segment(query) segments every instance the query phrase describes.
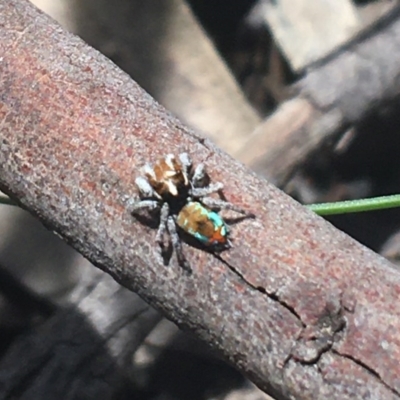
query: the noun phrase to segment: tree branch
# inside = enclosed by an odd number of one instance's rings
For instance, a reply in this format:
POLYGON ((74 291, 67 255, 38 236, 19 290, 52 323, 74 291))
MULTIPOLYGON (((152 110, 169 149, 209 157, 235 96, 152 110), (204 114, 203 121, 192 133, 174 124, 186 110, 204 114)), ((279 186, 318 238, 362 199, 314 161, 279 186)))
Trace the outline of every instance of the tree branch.
POLYGON ((349 43, 319 62, 310 67, 306 75, 293 87, 294 97, 281 105, 277 111, 255 130, 237 156, 242 161, 281 187, 285 185, 301 163, 328 143, 338 143, 354 127, 378 109, 399 106, 396 102, 400 93, 399 67, 400 55, 398 43, 400 39, 400 8, 398 7, 349 43))
POLYGON ((400 398, 400 342, 398 338, 400 327, 400 276, 389 263, 302 207, 266 182, 257 178, 241 165, 184 127, 111 63, 76 37, 66 33, 25 1, 11 0, 0 4, 0 49, 2 90, 0 100, 1 129, 0 134, 0 187, 42 220, 51 229, 56 231, 86 257, 125 286, 133 290, 179 325, 190 330, 218 350, 263 389, 281 398, 316 399, 349 399, 366 397, 368 393, 385 400, 400 398), (129 213, 129 205, 136 192, 134 180, 142 163, 156 160, 167 153, 176 153, 188 150, 196 162, 206 161, 212 179, 224 182, 227 199, 256 214, 256 219, 243 221, 232 228, 234 247, 219 257, 186 245, 184 249, 193 271, 189 274, 172 259, 169 266, 161 265, 154 230, 134 219, 129 213))

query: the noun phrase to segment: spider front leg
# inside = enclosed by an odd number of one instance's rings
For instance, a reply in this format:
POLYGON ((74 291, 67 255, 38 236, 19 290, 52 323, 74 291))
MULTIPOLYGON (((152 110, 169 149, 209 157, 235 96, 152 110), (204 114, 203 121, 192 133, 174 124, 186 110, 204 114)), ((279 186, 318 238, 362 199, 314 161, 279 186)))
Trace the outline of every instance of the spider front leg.
POLYGON ((208 176, 205 169, 205 165, 202 163, 196 166, 196 167, 192 174, 193 163, 188 153, 182 153, 178 156, 183 168, 183 172, 189 177, 193 187, 196 188, 205 187, 208 180, 208 176))
POLYGON ((179 161, 181 162, 183 169, 183 173, 187 176, 189 176, 192 168, 192 161, 188 153, 184 152, 179 154, 179 161))
POLYGON ((174 218, 171 216, 169 216, 167 221, 168 229, 172 243, 174 249, 177 256, 178 261, 179 265, 186 269, 186 270, 191 271, 191 270, 190 266, 185 257, 183 253, 182 244, 176 228, 176 224, 174 218))
POLYGON ((147 179, 142 177, 139 177, 135 179, 135 183, 139 190, 140 196, 141 198, 160 199, 161 199, 160 195, 156 192, 155 191, 147 179))
POLYGON ((205 164, 199 164, 195 169, 191 181, 192 183, 191 196, 199 198, 210 195, 210 194, 215 193, 223 189, 223 183, 206 184, 209 183, 209 177, 205 169, 205 164))
POLYGON ((233 204, 223 200, 209 197, 205 197, 201 199, 202 203, 212 209, 217 210, 231 210, 236 212, 242 214, 247 217, 254 217, 254 214, 247 211, 233 204))
POLYGON ((202 163, 198 165, 197 166, 194 171, 193 174, 191 181, 194 188, 201 188, 205 187, 209 180, 209 178, 205 168, 205 165, 202 163))

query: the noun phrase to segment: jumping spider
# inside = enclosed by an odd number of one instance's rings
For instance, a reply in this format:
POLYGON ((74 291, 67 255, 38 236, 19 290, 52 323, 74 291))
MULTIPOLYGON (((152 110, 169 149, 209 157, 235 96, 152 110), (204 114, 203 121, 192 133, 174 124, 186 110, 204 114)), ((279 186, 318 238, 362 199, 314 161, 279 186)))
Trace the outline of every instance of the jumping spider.
POLYGON ((169 154, 152 167, 148 164, 143 167, 144 177, 138 177, 135 182, 139 190, 140 199, 136 201, 131 210, 132 214, 137 214, 144 209, 160 212, 160 221, 156 237, 157 243, 164 249, 164 234, 169 234, 168 243, 171 243, 176 252, 178 261, 180 265, 190 269, 183 253, 181 241, 176 226, 195 238, 212 251, 219 252, 230 247, 229 234, 229 228, 217 211, 224 209, 232 210, 247 216, 253 215, 232 204, 221 199, 209 197, 210 194, 220 191, 223 187, 222 183, 208 184, 208 178, 204 164, 199 164, 194 170, 188 153, 181 153, 177 159, 174 155, 169 154))

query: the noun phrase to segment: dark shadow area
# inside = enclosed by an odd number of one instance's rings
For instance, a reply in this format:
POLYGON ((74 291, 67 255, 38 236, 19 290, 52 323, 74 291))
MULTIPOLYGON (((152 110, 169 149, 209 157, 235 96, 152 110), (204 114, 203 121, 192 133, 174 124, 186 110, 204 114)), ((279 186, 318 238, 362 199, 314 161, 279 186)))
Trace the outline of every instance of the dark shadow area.
POLYGON ((225 0, 203 1, 205 0, 189 0, 188 2, 196 16, 212 38, 214 43, 224 56, 229 58, 229 54, 235 49, 237 43, 232 38, 232 32, 237 32, 239 29, 244 17, 251 9, 256 2, 255 0, 237 0, 229 3, 228 8, 225 0))
POLYGON ((129 375, 132 368, 132 355, 150 331, 159 320, 158 314, 134 294, 126 289, 121 288, 111 277, 92 267, 84 283, 80 282, 75 295, 78 306, 74 304, 59 308, 44 322, 22 332, 16 337, 0 359, 0 398, 29 399, 33 400, 52 399, 80 399, 84 400, 101 399, 114 399, 121 400, 137 398, 129 375), (102 299, 107 298, 107 305, 102 299), (80 312, 81 306, 85 313, 80 312))
POLYGON ((148 386, 149 391, 140 393, 139 398, 143 400, 150 400, 159 398, 160 393, 163 393, 163 398, 167 399, 186 400, 207 400, 211 398, 217 398, 235 389, 242 388, 245 386, 247 381, 242 377, 240 373, 221 360, 213 356, 209 348, 200 342, 182 333, 175 338, 175 342, 185 342, 187 347, 196 350, 194 351, 175 350, 173 342, 163 351, 150 373, 148 386))
POLYGON ((0 321, 0 358, 18 335, 42 323, 55 313, 57 308, 51 301, 38 295, 24 285, 4 268, 0 266, 0 298, 1 302, 0 321))

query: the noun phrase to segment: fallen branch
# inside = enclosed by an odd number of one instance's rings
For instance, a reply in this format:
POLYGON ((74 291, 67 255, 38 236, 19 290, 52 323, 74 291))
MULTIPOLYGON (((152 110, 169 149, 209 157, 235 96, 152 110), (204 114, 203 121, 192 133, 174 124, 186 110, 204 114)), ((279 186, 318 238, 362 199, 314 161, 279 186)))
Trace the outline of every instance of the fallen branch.
POLYGON ((324 146, 338 143, 355 127, 372 113, 384 108, 397 107, 397 100, 400 94, 400 67, 400 52, 398 44, 400 36, 400 8, 397 7, 368 30, 357 37, 352 42, 310 68, 304 77, 293 88, 294 97, 282 104, 276 112, 257 128, 240 151, 235 154, 236 157, 279 186, 283 188, 298 167, 324 146))

